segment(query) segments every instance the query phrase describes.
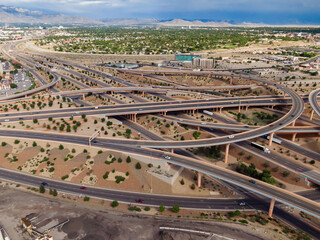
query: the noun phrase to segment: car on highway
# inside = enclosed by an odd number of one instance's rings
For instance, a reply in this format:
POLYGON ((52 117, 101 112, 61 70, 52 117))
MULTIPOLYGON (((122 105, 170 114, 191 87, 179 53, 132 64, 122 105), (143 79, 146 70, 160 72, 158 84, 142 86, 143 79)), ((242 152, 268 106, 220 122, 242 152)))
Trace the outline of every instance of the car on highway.
POLYGON ((202 123, 200 124, 205 125, 207 123, 202 123))
POLYGON ((144 200, 142 199, 136 199, 135 201, 138 203, 144 203, 144 200))
POLYGON ((83 186, 81 186, 80 189, 82 190, 86 190, 87 188, 83 186))
POLYGON ((256 184, 256 181, 252 179, 248 181, 251 183, 256 184))
POLYGON ((227 137, 230 139, 235 138, 233 137, 235 136, 231 135, 227 137))
POLYGON ((140 111, 144 110, 140 108, 139 111, 140 111))
POLYGON ((242 201, 242 202, 239 203, 240 206, 245 206, 246 204, 246 203, 242 201))
POLYGON ((23 120, 24 118, 23 117, 19 117, 19 120, 23 120))
POLYGON ((46 186, 48 186, 48 183, 46 182, 42 182, 41 185, 46 186))
POLYGON ((275 126, 273 125, 275 124, 272 124, 268 126, 272 127, 275 126))
POLYGON ((172 158, 170 156, 166 155, 165 154, 164 158, 170 160, 172 158))
POLYGON ((5 122, 9 122, 10 120, 9 119, 5 119, 5 122))

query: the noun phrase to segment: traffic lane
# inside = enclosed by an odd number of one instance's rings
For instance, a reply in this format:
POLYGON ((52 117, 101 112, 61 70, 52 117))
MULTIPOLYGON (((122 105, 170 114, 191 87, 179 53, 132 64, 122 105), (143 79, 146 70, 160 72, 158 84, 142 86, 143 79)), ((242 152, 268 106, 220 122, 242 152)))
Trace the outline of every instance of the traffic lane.
MULTIPOLYGON (((220 102, 218 106, 212 103, 200 103, 195 106, 195 105, 188 103, 183 104, 181 103, 177 104, 173 103, 164 107, 163 105, 154 105, 142 106, 132 105, 129 107, 125 107, 124 105, 107 107, 98 106, 87 108, 77 108, 65 109, 61 111, 57 110, 52 110, 28 112, 21 113, 5 114, 0 115, 0 118, 7 118, 18 116, 33 116, 37 114, 41 115, 50 114, 55 114, 51 117, 61 116, 61 113, 65 113, 65 116, 71 116, 66 113, 74 114, 78 112, 86 112, 86 115, 104 114, 108 116, 122 115, 139 113, 140 114, 154 113, 166 111, 182 111, 190 109, 206 109, 218 107, 237 107, 238 105, 234 103, 220 102), (110 110, 107 112, 103 111, 105 110, 110 110)), ((251 106, 259 106, 272 105, 267 101, 258 101, 260 102, 248 103, 251 106)), ((12 122, 20 119, 12 118, 11 118, 12 122)), ((46 116, 38 116, 39 118, 48 117, 46 116)), ((0 122, 5 120, 4 119, 0 119, 0 122)), ((285 127, 285 123, 283 123, 283 127, 285 127)), ((284 103, 279 103, 279 106, 284 103)))
MULTIPOLYGON (((151 102, 140 103, 130 104, 123 104, 119 106, 118 105, 112 106, 97 106, 101 109, 121 108, 132 107, 139 107, 162 106, 169 106, 172 104, 195 104, 193 103, 202 104, 220 102, 226 103, 230 100, 237 101, 233 98, 219 98, 221 99, 216 99, 196 100, 192 100, 182 101, 184 100, 179 101, 173 100, 169 102, 159 102, 155 103, 151 102)), ((291 100, 282 100, 272 99, 261 97, 260 99, 256 99, 248 98, 246 99, 252 103, 256 102, 256 100, 265 100, 267 104, 268 103, 275 101, 280 104, 282 103, 291 104, 291 100)), ((70 109, 46 110, 39 110, 39 112, 44 113, 64 112, 74 110, 79 110, 80 108, 72 108, 70 109)), ((18 116, 31 114, 36 111, 29 111, 31 112, 14 113, 10 113, 0 114, 0 117, 7 116, 18 116)), ((95 109, 92 107, 90 108, 81 108, 82 112, 83 111, 95 109)), ((239 105, 239 103, 235 104, 232 105, 240 106, 239 105)))
MULTIPOLYGON (((289 198, 289 199, 283 198, 283 193, 268 189, 263 189, 266 187, 259 184, 251 184, 246 180, 239 179, 238 177, 232 178, 234 176, 230 176, 230 173, 227 174, 221 171, 214 169, 210 169, 211 171, 207 172, 207 167, 198 162, 191 162, 189 167, 189 161, 183 158, 174 156, 172 160, 174 164, 178 165, 182 165, 191 169, 197 170, 214 177, 220 178, 224 180, 249 189, 256 192, 266 196, 271 196, 283 201, 288 202, 292 205, 296 207, 301 205, 301 209, 307 212, 315 212, 320 215, 320 210, 314 209, 312 205, 311 211, 309 208, 309 204, 306 204, 300 200, 294 199, 289 198)), ((95 146, 100 147, 117 150, 123 152, 127 152, 135 154, 141 154, 147 156, 153 156, 154 158, 165 159, 163 153, 156 151, 152 151, 149 149, 140 148, 136 148, 128 146, 124 146, 111 144, 106 144, 96 143, 95 146)), ((75 140, 60 137, 60 141, 70 142, 82 144, 87 144, 87 139, 83 138, 75 138, 75 140)))
MULTIPOLYGON (((199 209, 235 209, 239 208, 239 204, 243 200, 233 199, 219 199, 209 198, 178 196, 170 196, 147 193, 142 193, 125 191, 102 188, 98 188, 87 186, 85 186, 85 189, 81 189, 82 185, 69 183, 61 181, 55 181, 50 179, 37 177, 32 175, 9 171, 0 168, 0 178, 17 183, 38 187, 44 182, 48 184, 46 188, 56 189, 59 192, 70 193, 79 196, 87 196, 104 199, 113 200, 130 203, 137 203, 136 200, 142 199, 144 205, 153 205, 160 206, 158 205, 172 206, 177 204, 181 207, 199 209)), ((241 206, 242 209, 253 209, 250 205, 241 206)), ((262 207, 256 203, 255 207, 262 207)))

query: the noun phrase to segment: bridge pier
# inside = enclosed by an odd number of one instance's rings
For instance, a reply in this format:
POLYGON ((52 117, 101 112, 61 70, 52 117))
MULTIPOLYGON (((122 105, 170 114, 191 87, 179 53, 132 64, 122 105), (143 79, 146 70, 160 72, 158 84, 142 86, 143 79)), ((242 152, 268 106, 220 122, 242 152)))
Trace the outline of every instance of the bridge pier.
POLYGON ((271 219, 272 218, 274 206, 275 204, 275 199, 271 199, 269 210, 268 215, 271 219))
POLYGON ((291 126, 293 126, 294 128, 296 120, 292 122, 291 126))
POLYGON ((229 84, 232 85, 233 78, 231 76, 229 84))
POLYGON ((202 173, 198 172, 197 185, 199 189, 201 186, 202 173))
POLYGON ((297 133, 293 133, 292 140, 294 143, 296 138, 297 133))
POLYGON ((313 109, 312 109, 310 117, 310 121, 311 120, 313 119, 314 111, 313 109))
POLYGON ((134 116, 134 121, 136 124, 137 120, 137 113, 135 113, 134 116))
POLYGON ((219 111, 221 115, 223 107, 220 107, 220 111, 219 111))
POLYGON ((174 153, 174 149, 172 147, 171 149, 171 153, 174 153))
POLYGON ((272 133, 270 133, 268 145, 271 146, 272 144, 274 133, 273 131, 272 133))
POLYGON ((228 90, 228 94, 230 95, 231 94, 231 90, 228 90))
POLYGON ((83 92, 82 96, 84 101, 85 101, 85 94, 83 92))
POLYGON ((230 143, 228 143, 227 145, 226 143, 225 156, 224 163, 226 163, 227 165, 228 161, 228 157, 229 153, 230 143))
POLYGON ((192 112, 193 116, 195 113, 195 109, 193 109, 192 112))
POLYGON ((245 111, 248 111, 249 105, 248 104, 245 108, 245 111))
POLYGON ((197 126, 197 131, 200 131, 200 126, 197 126))

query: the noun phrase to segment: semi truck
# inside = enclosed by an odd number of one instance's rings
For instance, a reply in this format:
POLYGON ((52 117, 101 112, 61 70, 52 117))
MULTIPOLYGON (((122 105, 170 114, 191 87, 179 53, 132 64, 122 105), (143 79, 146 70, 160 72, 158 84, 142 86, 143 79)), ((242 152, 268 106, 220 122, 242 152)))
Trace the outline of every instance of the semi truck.
MULTIPOLYGON (((282 140, 281 140, 277 138, 273 137, 272 141, 280 145, 282 144, 282 140)), ((270 138, 270 136, 267 136, 268 141, 270 138)))
POLYGON ((213 113, 209 111, 205 110, 202 112, 208 115, 213 116, 213 113))
POLYGON ((268 154, 270 154, 271 153, 269 149, 261 145, 254 142, 251 142, 251 145, 263 151, 268 154))

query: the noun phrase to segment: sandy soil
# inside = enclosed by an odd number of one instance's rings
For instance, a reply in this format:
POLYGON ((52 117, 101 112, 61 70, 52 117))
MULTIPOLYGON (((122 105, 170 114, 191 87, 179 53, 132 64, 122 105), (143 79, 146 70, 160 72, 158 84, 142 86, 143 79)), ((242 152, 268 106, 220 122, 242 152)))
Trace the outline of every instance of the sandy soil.
MULTIPOLYGON (((139 239, 152 239, 157 240, 174 239, 178 240, 207 239, 207 237, 187 233, 159 231, 159 226, 183 228, 195 230, 201 230, 219 235, 214 239, 222 239, 223 236, 238 240, 279 239, 288 239, 285 235, 277 233, 273 230, 276 226, 272 224, 262 226, 256 223, 251 223, 247 226, 242 224, 233 223, 229 221, 223 222, 215 220, 209 221, 194 220, 182 218, 154 216, 117 212, 111 210, 107 203, 103 204, 98 201, 90 200, 90 205, 75 201, 68 197, 70 200, 60 200, 56 198, 47 198, 42 195, 36 195, 32 193, 20 191, 6 187, 0 187, 1 196, 0 225, 4 227, 12 239, 26 240, 31 238, 21 226, 20 219, 31 213, 34 219, 32 223, 37 226, 39 231, 43 231, 58 223, 68 219, 70 221, 61 227, 50 232, 55 239, 68 240, 74 239, 93 240, 103 240, 116 239, 120 240, 139 239), (97 205, 91 205, 91 201, 97 202, 97 205)), ((127 208, 128 207, 119 205, 118 210, 127 208)))

